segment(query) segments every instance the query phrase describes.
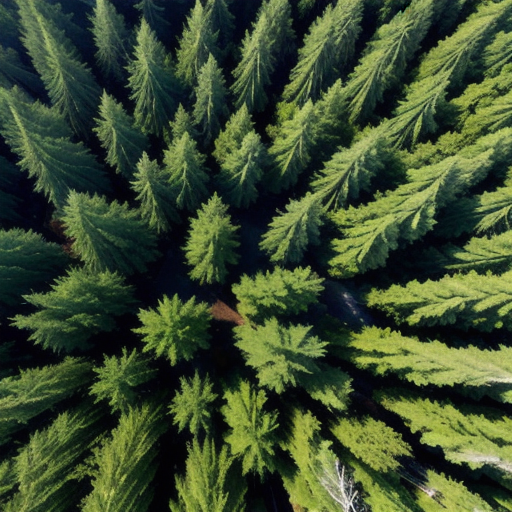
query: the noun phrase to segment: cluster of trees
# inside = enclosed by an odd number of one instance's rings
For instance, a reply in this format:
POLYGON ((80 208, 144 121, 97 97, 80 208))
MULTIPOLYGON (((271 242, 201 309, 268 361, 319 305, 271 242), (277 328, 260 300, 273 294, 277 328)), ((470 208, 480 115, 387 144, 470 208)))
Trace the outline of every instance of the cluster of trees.
POLYGON ((268 489, 283 507, 302 512, 512 511, 511 364, 512 260, 512 0, 262 0, 258 2, 151 0, 124 2, 120 0, 6 0, 0 4, 0 509, 9 512, 117 512, 240 512, 263 507, 268 489), (236 325, 225 324, 211 306, 218 298, 236 308, 236 325), (350 329, 358 318, 369 319, 372 311, 377 325, 350 329), (160 285, 163 269, 174 272, 165 291, 160 285))

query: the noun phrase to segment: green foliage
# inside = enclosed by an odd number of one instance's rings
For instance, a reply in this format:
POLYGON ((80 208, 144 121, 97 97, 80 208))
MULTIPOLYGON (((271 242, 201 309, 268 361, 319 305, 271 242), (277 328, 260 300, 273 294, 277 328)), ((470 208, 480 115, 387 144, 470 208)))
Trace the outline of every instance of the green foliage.
POLYGON ((229 454, 227 445, 223 445, 219 452, 213 439, 206 438, 201 446, 200 442, 194 437, 192 444, 188 446, 188 456, 186 462, 186 473, 184 477, 176 475, 175 480, 178 493, 178 501, 171 500, 169 505, 172 512, 243 512, 244 508, 243 500, 247 486, 236 473, 237 468, 233 466, 234 458, 229 454))
POLYGON ((318 296, 323 290, 323 279, 317 276, 310 267, 297 267, 293 271, 275 267, 272 272, 268 271, 264 274, 260 271, 252 278, 246 275, 242 276, 239 284, 233 285, 232 290, 238 301, 237 310, 245 318, 249 318, 260 324, 264 319, 274 316, 293 315, 307 311, 308 306, 318 302, 318 296))
POLYGON ((493 41, 485 49, 483 57, 485 65, 485 75, 488 77, 496 76, 502 71, 503 67, 510 63, 512 60, 512 33, 502 31, 497 33, 493 41))
POLYGON ((240 257, 235 253, 235 249, 240 245, 237 239, 236 232, 240 226, 232 226, 230 216, 227 212, 227 207, 215 192, 208 202, 203 204, 201 209, 197 210, 197 218, 192 218, 187 242, 184 248, 187 263, 193 267, 189 274, 192 279, 197 280, 202 284, 223 283, 228 275, 227 264, 235 265, 240 257))
POLYGON ((126 178, 131 178, 135 169, 135 165, 148 145, 148 140, 139 130, 133 126, 133 120, 125 111, 122 105, 104 91, 101 100, 99 112, 100 117, 96 119, 96 127, 92 129, 97 135, 103 148, 107 151, 106 162, 113 167, 126 178))
POLYGON ((145 151, 137 165, 137 171, 134 175, 131 184, 132 189, 138 194, 136 198, 140 203, 140 212, 142 217, 147 223, 149 227, 159 233, 171 230, 169 221, 179 222, 180 220, 175 207, 176 202, 174 193, 168 180, 169 176, 158 164, 155 160, 150 160, 145 151))
POLYGON ((14 48, 6 47, 0 45, 0 86, 8 89, 15 85, 27 88, 35 92, 40 92, 41 87, 41 83, 38 76, 35 74, 22 62, 18 53, 14 48))
MULTIPOLYGON (((182 138, 185 133, 188 133, 192 139, 194 139, 199 136, 193 124, 191 115, 187 112, 181 103, 180 103, 174 117, 173 121, 170 121, 169 124, 171 131, 172 136, 172 140, 178 140, 182 138)), ((169 145, 170 143, 170 139, 168 134, 164 134, 164 138, 169 145)))
POLYGON ((130 98, 135 102, 134 116, 136 124, 145 133, 160 135, 177 108, 175 97, 179 89, 170 63, 170 59, 162 43, 158 41, 155 34, 151 29, 147 21, 143 17, 139 28, 136 33, 136 44, 134 48, 134 55, 127 68, 129 74, 128 85, 131 92, 130 98))
POLYGON ((196 369, 193 378, 189 379, 185 377, 180 377, 180 390, 176 392, 171 405, 169 407, 169 413, 173 415, 173 423, 178 426, 179 432, 186 428, 197 438, 202 429, 208 434, 211 430, 211 405, 219 395, 213 393, 213 385, 208 375, 202 380, 196 369))
POLYGON ((205 157, 198 151, 196 143, 188 132, 184 132, 181 138, 174 140, 167 150, 164 151, 164 170, 169 176, 169 183, 176 199, 176 206, 180 209, 186 209, 191 212, 197 209, 201 201, 208 193, 206 185, 209 179, 206 168, 204 166, 205 157))
POLYGON ((207 0, 205 7, 212 26, 212 32, 217 33, 218 31, 219 40, 224 53, 226 50, 226 45, 229 48, 233 45, 232 38, 234 26, 234 17, 229 10, 229 6, 233 0, 207 0))
POLYGON ((35 288, 40 288, 61 271, 69 260, 66 255, 58 244, 46 242, 42 236, 30 230, 26 231, 15 228, 10 230, 0 230, 0 302, 9 305, 13 305, 19 302, 22 295, 35 288))
POLYGON ((158 357, 165 356, 173 366, 181 359, 190 360, 194 357, 196 350, 200 348, 207 349, 209 345, 209 337, 208 330, 211 317, 206 303, 196 303, 195 296, 186 302, 182 302, 176 293, 171 300, 165 294, 155 310, 150 308, 146 310, 140 309, 138 317, 143 326, 135 329, 134 332, 142 335, 144 344, 143 352, 154 351, 158 357))
POLYGON ((242 457, 242 474, 244 475, 250 472, 255 472, 262 476, 266 470, 274 471, 274 450, 277 440, 274 430, 278 427, 277 419, 278 411, 266 412, 264 406, 267 400, 265 392, 254 388, 246 381, 240 381, 238 389, 225 391, 224 398, 227 403, 221 409, 226 422, 230 428, 225 440, 230 446, 233 455, 242 457))
POLYGON ((323 210, 318 197, 308 192, 301 200, 291 200, 286 206, 286 212, 280 212, 270 223, 268 231, 263 234, 260 248, 269 254, 272 262, 277 263, 300 262, 309 244, 316 245, 320 244, 319 233, 319 228, 322 224, 323 210))
POLYGON ((11 194, 17 181, 18 181, 19 175, 15 166, 2 156, 0 156, 0 226, 2 221, 19 221, 21 218, 16 211, 19 204, 19 198, 11 194))
POLYGON ((114 271, 118 270, 125 274, 131 274, 135 272, 143 272, 147 270, 146 263, 155 259, 158 254, 155 248, 156 242, 156 237, 154 233, 147 230, 145 223, 141 220, 137 211, 129 209, 127 204, 121 204, 116 201, 108 204, 104 197, 96 195, 92 196, 71 191, 68 197, 67 205, 63 209, 64 213, 62 219, 66 227, 65 231, 67 236, 74 239, 72 249, 82 260, 88 269, 95 271, 109 270, 114 271))
POLYGON ((112 431, 111 437, 106 439, 94 452, 93 467, 91 471, 93 491, 83 500, 82 512, 102 512, 129 511, 146 512, 152 499, 152 491, 150 485, 156 470, 155 459, 158 453, 157 443, 158 439, 165 429, 165 425, 160 408, 145 404, 138 408, 133 408, 121 416, 118 426, 112 431))
POLYGON ((245 324, 234 329, 237 341, 235 345, 243 352, 247 365, 255 369, 260 386, 268 388, 278 393, 282 393, 288 388, 300 385, 302 373, 313 374, 320 372, 315 359, 323 357, 327 343, 320 340, 311 334, 311 326, 293 325, 286 327, 280 324, 276 318, 270 318, 262 325, 254 327, 249 324, 245 324))
POLYGON ((95 403, 104 400, 108 400, 110 406, 113 411, 120 411, 126 414, 130 407, 136 405, 137 401, 137 392, 133 389, 155 377, 156 371, 150 368, 147 361, 140 356, 134 348, 129 355, 126 347, 123 347, 122 356, 104 356, 103 366, 95 367, 92 369, 97 375, 97 379, 90 389, 90 393, 95 396, 95 403))
POLYGON ((70 269, 66 276, 56 279, 50 292, 24 295, 24 300, 40 309, 36 312, 28 315, 15 315, 13 324, 20 329, 27 329, 33 332, 28 339, 56 352, 70 352, 74 350, 83 350, 90 347, 89 338, 100 332, 110 332, 116 328, 114 317, 130 312, 134 303, 132 287, 126 285, 122 277, 117 274, 107 271, 100 273, 92 273, 83 269, 70 269))

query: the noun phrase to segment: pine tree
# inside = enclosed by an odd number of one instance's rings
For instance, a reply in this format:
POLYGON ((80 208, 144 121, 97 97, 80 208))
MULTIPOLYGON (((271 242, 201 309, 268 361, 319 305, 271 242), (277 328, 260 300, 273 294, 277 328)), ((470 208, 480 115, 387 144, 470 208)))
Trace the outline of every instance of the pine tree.
POLYGON ((93 491, 83 500, 82 512, 100 512, 129 511, 146 512, 152 500, 152 490, 150 486, 156 470, 155 459, 158 453, 157 444, 158 439, 165 429, 160 407, 155 407, 146 404, 138 408, 133 408, 121 416, 118 426, 113 430, 111 436, 103 441, 102 445, 95 450, 93 462, 95 467, 91 469, 93 491))
POLYGON ((234 458, 229 454, 227 445, 223 445, 220 451, 216 448, 214 440, 206 438, 201 446, 200 442, 194 437, 192 444, 188 446, 188 454, 186 462, 186 473, 184 477, 176 475, 175 480, 178 493, 178 501, 171 500, 169 505, 172 512, 242 512, 244 508, 243 498, 247 488, 245 484, 235 472, 237 468, 233 466, 234 458))
POLYGON ((124 17, 118 13, 114 5, 108 0, 96 0, 92 15, 89 17, 92 24, 91 30, 97 50, 95 56, 98 64, 104 75, 114 77, 119 80, 124 79, 125 75, 124 66, 128 60, 129 33, 126 27, 124 17))
POLYGON ((267 17, 267 29, 270 35, 270 49, 272 54, 276 57, 276 61, 282 60, 284 56, 289 54, 294 49, 293 44, 295 34, 292 25, 292 11, 291 6, 288 0, 265 0, 262 4, 257 14, 257 25, 259 22, 259 18, 263 16, 267 17))
POLYGON ((108 400, 110 408, 114 411, 119 411, 123 413, 127 413, 129 409, 137 404, 137 398, 136 388, 155 377, 156 371, 150 368, 147 361, 134 348, 130 354, 124 346, 120 357, 115 356, 109 357, 104 354, 104 361, 102 366, 94 367, 93 370, 97 375, 97 379, 90 389, 90 394, 95 395, 95 403, 99 402, 103 400, 108 400))
POLYGON ((213 34, 218 32, 218 37, 220 45, 224 53, 232 44, 232 34, 234 27, 234 17, 229 10, 229 6, 232 2, 232 0, 207 0, 205 7, 208 16, 210 20, 213 34))
POLYGON ((103 148, 107 151, 106 162, 115 168, 118 173, 122 174, 125 178, 130 179, 136 168, 136 164, 148 146, 148 139, 134 125, 132 118, 125 111, 122 104, 118 102, 104 91, 101 100, 99 111, 99 117, 95 119, 96 125, 93 130, 97 135, 103 148))
POLYGON ((323 224, 322 219, 323 210, 318 199, 315 195, 308 193, 300 200, 291 200, 286 206, 286 212, 280 212, 270 223, 268 231, 263 234, 260 248, 268 253, 272 262, 279 263, 296 263, 302 260, 304 252, 309 244, 319 245, 319 227, 323 224))
POLYGON ((236 345, 242 352, 246 360, 246 364, 254 368, 260 385, 278 393, 283 393, 287 388, 300 386, 302 374, 315 374, 320 371, 314 359, 324 357, 327 343, 320 340, 311 334, 311 326, 297 325, 291 325, 287 327, 280 325, 276 318, 271 318, 264 321, 263 325, 254 327, 248 323, 235 328, 236 345))
POLYGON ((0 88, 0 133, 16 155, 20 158, 18 165, 36 180, 34 188, 35 192, 43 192, 56 206, 61 207, 65 201, 69 190, 86 191, 106 191, 109 187, 106 177, 93 156, 81 143, 75 143, 70 140, 71 132, 60 115, 38 102, 29 104, 28 98, 16 87, 9 91, 0 88))
POLYGON ((150 308, 146 310, 140 309, 138 316, 142 326, 133 330, 136 333, 141 334, 144 345, 143 352, 154 351, 158 357, 165 356, 173 367, 180 360, 192 360, 198 348, 208 349, 210 336, 208 332, 211 316, 208 310, 208 306, 205 302, 197 303, 194 296, 186 302, 182 302, 176 293, 171 300, 165 294, 155 310, 150 308))
POLYGON ((9 305, 13 305, 19 302, 21 295, 35 289, 40 289, 51 279, 57 276, 69 261, 66 255, 58 244, 46 242, 42 236, 31 230, 27 231, 17 228, 9 230, 0 230, 0 302, 9 305))
POLYGON ((267 412, 263 409, 267 400, 265 391, 255 389, 246 381, 240 381, 238 389, 226 391, 224 395, 226 403, 221 410, 227 423, 231 429, 225 439, 230 446, 233 455, 242 457, 242 474, 244 475, 250 472, 257 472, 262 477, 266 469, 272 472, 274 468, 274 449, 277 439, 274 431, 278 428, 277 419, 278 415, 277 411, 267 412))
POLYGON ((80 359, 67 358, 56 365, 47 365, 42 368, 33 368, 20 371, 17 375, 6 377, 0 381, 0 446, 8 441, 11 434, 22 428, 28 421, 49 409, 62 400, 72 395, 80 389, 90 383, 92 377, 91 364, 80 359))
POLYGON ((167 150, 164 151, 164 170, 169 176, 169 183, 173 194, 176 199, 176 206, 180 209, 185 209, 191 212, 195 211, 199 206, 202 200, 209 194, 206 185, 209 179, 206 168, 204 166, 205 157, 198 151, 196 142, 191 137, 190 133, 186 132, 180 138, 174 140, 167 150))
POLYGON ((512 351, 509 347, 501 346, 499 350, 483 350, 473 345, 463 348, 452 348, 437 340, 431 340, 427 343, 390 330, 373 327, 363 329, 362 333, 350 333, 349 351, 343 355, 359 368, 368 370, 375 375, 393 374, 418 386, 432 385, 439 386, 463 386, 465 391, 476 397, 484 394, 507 403, 512 401, 512 367, 509 363, 508 353, 512 351))
POLYGON ((378 308, 394 316, 398 322, 405 322, 411 325, 447 325, 456 324, 457 328, 467 329, 471 327, 484 331, 490 331, 496 328, 512 329, 512 322, 509 313, 512 309, 512 285, 508 280, 512 272, 505 273, 500 276, 489 275, 478 275, 474 270, 466 274, 447 275, 438 281, 428 280, 421 284, 416 280, 408 282, 405 287, 394 285, 386 290, 373 290, 368 296, 368 305, 378 308))
POLYGON ((42 5, 41 0, 16 0, 19 8, 20 21, 22 29, 22 40, 32 60, 34 66, 42 80, 52 103, 60 113, 62 113, 76 133, 87 135, 86 129, 90 126, 91 114, 96 111, 100 94, 100 90, 89 68, 79 60, 78 52, 71 42, 58 27, 51 18, 47 16, 48 12, 42 5))
POLYGON ((196 99, 193 112, 193 117, 195 124, 199 126, 205 145, 216 138, 220 130, 221 124, 221 119, 227 116, 228 112, 225 102, 226 91, 224 78, 215 58, 210 52, 207 62, 200 69, 197 76, 197 84, 195 88, 196 99))
POLYGON ((232 290, 238 301, 237 310, 243 317, 251 319, 257 323, 261 323, 265 319, 273 316, 278 317, 282 315, 294 315, 307 311, 309 305, 318 302, 318 296, 323 290, 323 279, 317 276, 310 267, 296 267, 293 271, 284 269, 280 267, 275 267, 272 272, 268 271, 264 274, 260 271, 252 278, 244 274, 241 278, 240 283, 232 286, 232 290))
POLYGON ((137 194, 136 198, 140 203, 140 210, 142 218, 146 221, 149 227, 159 233, 171 230, 170 221, 179 222, 180 220, 175 208, 176 200, 174 193, 168 180, 169 176, 154 160, 150 160, 145 151, 137 165, 137 171, 134 175, 131 183, 131 187, 137 194))
POLYGON ((166 11, 164 7, 160 5, 161 0, 141 0, 135 4, 134 3, 134 8, 140 11, 141 17, 147 21, 153 31, 159 32, 159 29, 164 30, 162 29, 170 24, 168 22, 162 14, 166 11))
POLYGON ((360 25, 363 4, 361 0, 343 0, 337 2, 335 6, 328 5, 323 14, 314 21, 304 39, 303 45, 299 50, 298 62, 292 70, 289 83, 285 87, 283 94, 284 99, 302 105, 309 99, 316 99, 320 91, 331 84, 336 72, 343 69, 354 52, 354 46, 360 31, 360 25))
POLYGON ((155 260, 158 254, 155 248, 156 242, 156 237, 154 233, 147 230, 145 223, 140 219, 137 211, 129 209, 126 203, 122 205, 116 201, 108 204, 104 197, 96 195, 92 196, 77 193, 73 191, 69 193, 67 205, 63 209, 63 215, 62 220, 66 227, 65 231, 67 236, 74 239, 72 251, 80 257, 88 269, 95 271, 111 270, 128 274, 147 271, 146 263, 155 260))
POLYGON ((173 417, 173 423, 178 426, 179 433, 186 428, 193 434, 196 440, 202 430, 208 434, 211 430, 211 404, 214 402, 218 395, 213 392, 213 384, 207 374, 203 380, 196 369, 194 376, 190 379, 183 377, 180 378, 180 390, 175 395, 169 408, 169 412, 173 417))
POLYGON ((171 138, 167 132, 167 139, 164 133, 164 138, 170 146, 171 140, 177 140, 181 139, 184 134, 188 133, 192 139, 196 139, 199 135, 193 124, 192 117, 185 109, 181 103, 180 103, 174 117, 173 121, 169 121, 169 125, 172 137, 171 138))
POLYGON ((162 43, 158 41, 147 21, 143 18, 136 34, 136 44, 134 48, 134 55, 127 68, 129 75, 128 84, 131 94, 129 98, 135 102, 134 115, 136 125, 146 134, 151 133, 157 135, 161 135, 169 120, 174 113, 177 107, 176 95, 179 94, 179 88, 170 63, 170 59, 162 43))
POLYGON ((100 332, 110 332, 117 326, 114 317, 130 312, 135 301, 132 296, 133 291, 131 287, 126 285, 119 275, 108 272, 92 273, 83 269, 70 269, 66 276, 56 279, 51 291, 44 293, 34 293, 23 296, 26 302, 40 308, 37 312, 27 315, 15 315, 13 324, 20 329, 27 329, 33 332, 28 339, 56 352, 70 352, 74 350, 83 350, 89 348, 88 340, 94 335, 100 332))
POLYGON ((243 139, 239 148, 227 156, 221 165, 221 171, 218 177, 219 188, 223 196, 228 203, 236 207, 248 208, 250 204, 256 201, 258 194, 256 186, 260 181, 263 175, 263 170, 267 161, 267 155, 265 147, 262 143, 259 135, 252 129, 243 139))
POLYGON ((216 45, 218 33, 213 31, 211 14, 213 13, 208 7, 204 8, 199 0, 196 0, 195 4, 187 18, 187 25, 184 29, 179 42, 179 47, 176 54, 177 61, 176 70, 177 75, 184 83, 190 87, 195 86, 200 69, 207 61, 210 54, 217 58, 218 52, 216 45))
POLYGON ((42 85, 38 76, 31 71, 29 67, 22 62, 17 51, 13 48, 0 45, 0 87, 8 89, 15 85, 28 89, 36 93, 40 94, 42 89, 42 85))
POLYGON ((228 275, 227 264, 236 265, 239 257, 234 250, 240 245, 237 239, 236 232, 239 227, 232 225, 230 216, 227 212, 227 207, 215 192, 208 202, 203 204, 197 212, 197 218, 192 218, 188 238, 184 249, 187 262, 192 268, 189 274, 192 279, 197 280, 202 284, 223 283, 228 275))

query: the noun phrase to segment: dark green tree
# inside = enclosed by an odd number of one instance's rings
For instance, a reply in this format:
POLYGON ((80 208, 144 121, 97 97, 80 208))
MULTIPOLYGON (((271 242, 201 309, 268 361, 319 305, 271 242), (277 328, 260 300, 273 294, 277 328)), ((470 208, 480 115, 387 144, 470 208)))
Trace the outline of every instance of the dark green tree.
POLYGON ((19 221, 21 218, 17 211, 20 201, 16 194, 11 193, 15 191, 15 187, 19 181, 20 178, 19 173, 15 166, 4 157, 0 155, 0 226, 3 221, 19 221))
POLYGON ((240 227, 232 225, 230 216, 227 212, 227 207, 215 192, 208 202, 203 204, 197 212, 197 218, 192 218, 187 242, 184 248, 187 262, 192 268, 189 274, 192 279, 199 280, 200 284, 224 283, 228 273, 226 266, 237 264, 239 257, 234 250, 240 245, 237 239, 236 231, 240 227))
POLYGON ((9 89, 14 85, 31 90, 35 93, 41 93, 42 85, 38 76, 27 66, 21 61, 19 53, 13 48, 0 45, 0 86, 9 89))
POLYGON ((38 311, 28 315, 15 315, 13 324, 20 329, 27 329, 33 332, 28 339, 56 352, 89 349, 88 339, 99 332, 109 332, 116 328, 115 316, 119 316, 131 311, 135 302, 132 288, 126 285, 122 277, 110 272, 92 273, 83 269, 71 269, 66 276, 56 279, 49 293, 35 293, 23 296, 26 302, 37 307, 38 311))
POLYGON ((80 257, 88 269, 95 271, 111 270, 129 274, 146 271, 148 262, 155 260, 158 255, 156 248, 156 235, 147 229, 145 222, 140 218, 138 211, 129 209, 127 203, 121 204, 115 201, 109 204, 102 196, 77 193, 73 191, 69 194, 67 204, 63 210, 62 222, 66 225, 65 231, 67 236, 74 239, 72 247, 73 252, 80 257))
POLYGON ((152 29, 158 33, 164 30, 169 24, 165 17, 165 7, 161 5, 162 1, 160 0, 141 0, 134 5, 134 8, 141 12, 141 18, 145 19, 148 22, 152 29))
POLYGON ((166 295, 160 300, 156 309, 140 309, 138 316, 142 326, 133 330, 136 333, 141 334, 144 345, 143 352, 153 351, 159 357, 165 356, 173 366, 180 360, 191 360, 199 348, 208 349, 210 336, 208 332, 211 318, 208 305, 203 302, 197 303, 194 296, 186 302, 181 301, 176 293, 171 300, 166 295))
POLYGON ((218 38, 220 46, 224 53, 227 51, 232 44, 232 34, 234 27, 234 21, 235 17, 230 13, 229 7, 233 0, 207 0, 206 2, 205 9, 210 20, 213 33, 218 33, 218 38))

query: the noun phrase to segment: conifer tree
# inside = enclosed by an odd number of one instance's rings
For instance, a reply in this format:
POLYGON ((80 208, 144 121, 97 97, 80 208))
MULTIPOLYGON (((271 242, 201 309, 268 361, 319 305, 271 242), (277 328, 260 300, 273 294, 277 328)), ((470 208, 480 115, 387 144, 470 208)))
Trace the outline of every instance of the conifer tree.
POLYGON ((135 4, 134 3, 134 8, 141 12, 141 18, 145 19, 149 24, 152 29, 158 33, 160 28, 161 29, 169 24, 168 22, 162 14, 165 12, 165 8, 159 4, 161 3, 161 0, 141 0, 135 4))
POLYGON ((218 37, 221 48, 224 53, 232 44, 232 34, 234 27, 234 17, 229 10, 229 6, 233 0, 207 0, 205 7, 208 16, 210 20, 213 33, 218 33, 218 37))
POLYGON ((31 230, 27 231, 17 228, 9 230, 0 230, 0 302, 9 305, 13 305, 17 303, 22 295, 34 289, 39 289, 51 279, 57 276, 69 260, 61 247, 54 243, 46 242, 43 237, 31 230))
POLYGON ((192 268, 189 274, 192 279, 197 280, 202 284, 223 283, 227 277, 228 271, 226 265, 236 265, 239 258, 235 251, 240 244, 237 240, 236 230, 240 227, 232 225, 230 216, 227 212, 227 207, 215 192, 208 202, 203 204, 197 212, 197 218, 192 218, 188 238, 184 249, 187 262, 192 268))
POLYGON ((92 375, 90 363, 74 358, 67 358, 56 365, 47 365, 41 368, 33 368, 20 371, 17 375, 6 377, 0 381, 0 446, 8 441, 11 434, 23 427, 28 421, 49 409, 62 400, 72 395, 80 389, 90 383, 92 375))
POLYGON ((13 190, 16 183, 19 179, 19 174, 15 166, 9 162, 6 158, 0 155, 0 226, 3 221, 19 221, 21 217, 18 215, 17 210, 19 203, 19 198, 11 193, 13 190))
POLYGON ((110 272, 94 273, 77 268, 69 270, 66 276, 56 279, 49 293, 34 293, 23 296, 26 302, 40 308, 37 312, 27 315, 15 315, 13 324, 20 329, 29 329, 32 333, 29 339, 56 352, 70 352, 74 350, 83 350, 89 348, 88 340, 99 332, 110 332, 117 326, 113 317, 125 314, 131 310, 135 301, 132 296, 133 291, 131 287, 124 284, 122 277, 110 272))
POLYGON ((98 64, 104 75, 117 78, 119 80, 124 79, 125 75, 124 66, 128 60, 129 42, 129 33, 126 27, 124 17, 118 13, 114 5, 108 0, 96 0, 92 15, 90 17, 92 24, 91 30, 97 50, 95 56, 98 64))
POLYGON ((111 437, 104 440, 101 446, 94 450, 94 466, 91 470, 93 491, 85 497, 81 510, 85 512, 111 512, 124 510, 129 511, 146 512, 152 499, 152 490, 150 485, 156 470, 155 461, 158 451, 156 443, 165 429, 160 407, 145 404, 140 407, 130 409, 128 413, 122 415, 117 426, 112 432, 111 437))
POLYGON ((252 129, 243 139, 239 149, 228 155, 224 162, 221 165, 221 171, 218 177, 218 182, 221 193, 228 203, 236 207, 248 208, 250 204, 256 201, 258 194, 256 186, 260 181, 263 175, 263 169, 267 161, 267 153, 259 135, 252 129))
POLYGON ((71 132, 60 115, 38 102, 29 104, 27 97, 16 87, 9 91, 0 88, 0 133, 16 155, 20 158, 18 165, 36 180, 34 190, 45 194, 58 208, 64 204, 69 190, 86 191, 105 191, 109 186, 105 175, 90 152, 80 143, 75 143, 70 140, 71 132))
POLYGON ((177 105, 176 97, 179 92, 179 88, 170 63, 170 58, 166 53, 164 46, 157 39, 155 34, 150 27, 147 21, 143 18, 136 34, 136 41, 133 58, 129 63, 127 69, 129 74, 128 85, 131 93, 130 98, 135 102, 134 115, 136 125, 146 134, 151 133, 157 135, 161 135, 169 120, 175 112, 177 105))
POLYGON ((337 2, 335 6, 328 5, 323 14, 314 21, 304 39, 303 45, 299 50, 298 62, 292 70, 289 83, 285 87, 283 94, 284 99, 302 105, 309 99, 316 99, 320 91, 330 84, 336 73, 343 69, 354 52, 354 46, 360 31, 360 25, 363 4, 361 0, 343 0, 337 2))
POLYGON ((293 48, 293 43, 295 35, 292 25, 292 11, 291 6, 288 0, 265 0, 262 4, 257 14, 257 25, 259 22, 259 17, 266 16, 268 25, 267 29, 270 35, 271 53, 276 56, 276 61, 280 60, 286 55, 290 53, 293 48))
POLYGON ((227 117, 228 111, 225 102, 226 91, 224 78, 215 58, 210 53, 206 62, 200 69, 197 76, 197 84, 195 88, 195 93, 196 99, 193 112, 193 118, 196 125, 200 127, 201 133, 205 145, 216 138, 220 130, 222 118, 227 117))
POLYGON ((15 85, 32 91, 40 94, 42 89, 42 85, 38 76, 31 71, 29 67, 23 64, 17 51, 13 48, 0 45, 0 87, 8 89, 15 85))
POLYGON ((165 356, 173 367, 180 360, 191 360, 199 348, 205 349, 209 347, 210 336, 208 332, 211 318, 207 304, 203 302, 197 303, 194 296, 186 302, 181 301, 176 293, 171 300, 165 294, 155 310, 150 308, 140 310, 138 316, 143 326, 132 330, 136 333, 141 334, 144 345, 143 352, 153 351, 159 357, 165 356))
POLYGON ((224 395, 226 402, 222 409, 225 420, 231 429, 225 439, 230 446, 233 455, 242 457, 242 474, 244 475, 250 472, 258 473, 261 478, 266 470, 272 472, 275 466, 273 458, 277 439, 274 431, 278 428, 277 419, 278 415, 277 411, 266 412, 264 408, 267 399, 264 391, 255 389, 246 381, 241 381, 237 389, 226 391, 224 395))
POLYGON ((228 446, 224 444, 219 452, 213 439, 206 438, 201 445, 197 438, 193 438, 192 444, 188 446, 188 454, 186 462, 186 473, 184 477, 176 475, 175 480, 178 493, 178 501, 171 500, 169 504, 171 512, 242 512, 244 508, 243 498, 247 489, 246 485, 236 473, 237 466, 233 466, 234 458, 228 451, 228 446))
POLYGON ((150 160, 145 151, 137 165, 137 171, 134 175, 131 184, 132 189, 138 194, 136 198, 140 203, 140 210, 142 218, 146 221, 149 227, 159 233, 171 230, 170 221, 179 222, 179 217, 176 211, 176 198, 169 182, 169 176, 154 160, 150 160))
POLYGON ((148 146, 148 141, 146 137, 140 130, 135 127, 132 119, 125 111, 122 104, 118 102, 104 90, 101 100, 99 111, 99 116, 96 120, 96 126, 92 129, 97 135, 103 148, 107 151, 106 162, 115 168, 118 173, 122 174, 125 178, 130 179, 135 171, 136 164, 148 146))
POLYGON ((492 77, 500 74, 504 67, 510 63, 512 59, 512 32, 499 31, 496 35, 494 39, 485 49, 483 56, 485 67, 485 72, 486 77, 492 77))
POLYGON ((203 380, 196 369, 194 377, 189 379, 185 377, 180 377, 180 390, 175 395, 169 408, 169 412, 173 417, 173 423, 178 426, 179 433, 186 428, 193 434, 196 440, 201 430, 208 434, 211 430, 211 404, 214 402, 218 395, 213 392, 213 384, 207 374, 203 380))
POLYGON ((317 197, 309 192, 301 200, 291 200, 286 206, 286 212, 280 212, 270 223, 268 231, 263 234, 260 248, 268 253, 272 262, 279 263, 296 263, 301 261, 308 244, 319 245, 319 227, 323 224, 322 219, 323 210, 317 197))
POLYGON ((195 211, 208 193, 206 185, 209 179, 206 168, 204 167, 205 157, 198 151, 196 143, 188 132, 184 132, 180 139, 174 139, 168 149, 164 151, 164 172, 169 175, 169 183, 176 202, 177 209, 185 209, 191 212, 195 211))
POLYGON ((72 191, 69 195, 62 219, 66 227, 66 235, 74 239, 72 251, 80 257, 88 269, 95 271, 111 270, 128 274, 147 271, 146 263, 156 259, 158 253, 155 247, 156 243, 156 234, 147 230, 145 223, 141 220, 137 211, 129 209, 127 203, 121 204, 116 201, 108 204, 103 196, 82 194, 72 191))
POLYGON ((167 136, 166 140, 169 145, 172 140, 177 140, 181 139, 185 132, 189 134, 192 139, 196 139, 199 135, 193 124, 192 117, 185 109, 181 103, 180 103, 174 117, 173 121, 169 121, 170 132, 172 137, 167 136))
POLYGON ((238 301, 237 310, 243 317, 251 319, 257 323, 261 323, 264 319, 272 316, 293 315, 307 311, 309 305, 318 302, 318 296, 323 289, 323 279, 317 276, 310 267, 297 267, 293 271, 284 269, 276 266, 272 272, 268 271, 264 274, 260 271, 252 278, 244 274, 241 278, 240 283, 233 285, 232 290, 238 301))
POLYGON ((134 348, 130 354, 124 346, 120 357, 115 356, 109 357, 105 355, 103 365, 98 367, 94 367, 93 370, 97 375, 97 379, 90 389, 90 394, 95 395, 95 403, 100 402, 102 400, 108 400, 109 405, 113 411, 119 411, 123 413, 127 413, 129 409, 137 404, 137 394, 135 390, 138 386, 145 383, 155 377, 156 371, 150 368, 147 361, 134 348))

